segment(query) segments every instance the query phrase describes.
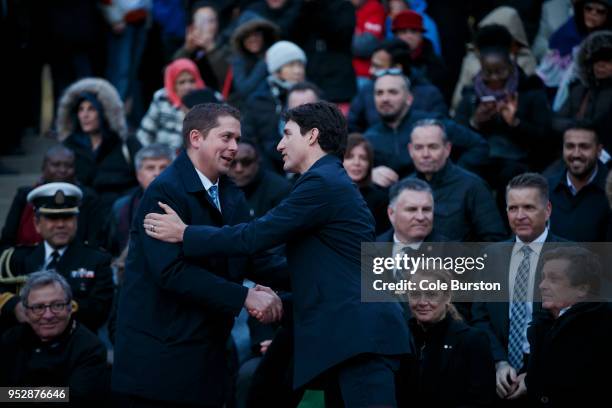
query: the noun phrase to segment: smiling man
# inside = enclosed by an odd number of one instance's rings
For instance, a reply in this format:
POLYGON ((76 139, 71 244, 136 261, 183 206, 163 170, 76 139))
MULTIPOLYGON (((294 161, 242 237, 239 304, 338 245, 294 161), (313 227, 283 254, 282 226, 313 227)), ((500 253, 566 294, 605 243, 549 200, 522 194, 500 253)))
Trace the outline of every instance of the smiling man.
MULTIPOLYGON (((293 384, 296 389, 305 386, 315 379, 324 380, 328 400, 351 407, 395 407, 394 373, 399 366, 399 356, 411 352, 408 330, 399 305, 394 303, 361 303, 360 243, 374 241, 374 220, 365 202, 343 168, 341 160, 347 136, 346 120, 336 106, 325 101, 297 107, 286 112, 284 135, 277 147, 283 158, 285 171, 301 174, 288 197, 264 216, 248 223, 219 228, 199 225, 186 226, 171 210, 168 215, 148 214, 144 225, 153 225, 155 230, 146 232, 153 237, 174 242, 183 241, 183 253, 190 257, 252 254, 285 243, 293 291, 294 347, 294 367, 293 384)), ((193 224, 193 220, 183 219, 186 223, 193 224)))
POLYGON ((32 190, 27 197, 28 202, 32 204, 35 210, 34 227, 44 241, 34 246, 19 246, 5 250, 0 257, 4 261, 0 262, 0 327, 12 326, 19 321, 25 321, 23 301, 16 295, 13 276, 22 277, 41 270, 53 270, 61 274, 68 282, 71 287, 78 306, 75 318, 93 331, 97 331, 107 319, 111 306, 113 294, 113 286, 109 255, 81 243, 77 238, 77 227, 80 202, 83 196, 80 188, 70 183, 57 182, 44 184, 32 190))
POLYGON ((513 178, 506 186, 507 218, 514 236, 506 243, 493 245, 487 249, 488 260, 486 271, 489 278, 501 283, 505 289, 507 302, 476 302, 472 308, 472 324, 487 331, 489 335, 492 354, 496 363, 496 386, 498 396, 503 399, 514 398, 519 384, 517 374, 528 359, 530 350, 526 332, 534 311, 539 305, 533 301, 538 299, 538 284, 542 261, 541 255, 544 250, 554 245, 561 245, 565 240, 552 234, 547 226, 552 209, 548 193, 548 183, 544 177, 536 173, 524 173, 513 178))
POLYGON ((97 336, 72 318, 72 292, 68 283, 61 275, 51 271, 40 271, 30 275, 20 293, 25 310, 26 322, 10 329, 0 339, 0 383, 4 386, 40 386, 69 387, 69 398, 72 406, 80 406, 97 407, 106 406, 105 401, 108 396, 108 377, 106 349, 97 336))
POLYGON ((606 166, 598 160, 602 146, 595 128, 586 123, 575 123, 564 132, 563 139, 563 161, 565 166, 548 178, 550 189, 550 200, 555 209, 551 215, 551 232, 568 239, 580 242, 598 242, 607 240, 610 229, 610 224, 612 217, 605 192, 606 177, 608 172, 606 166))
POLYGON ((121 406, 221 407, 225 403, 227 383, 226 345, 234 320, 243 306, 266 322, 280 319, 283 307, 278 296, 267 287, 245 288, 241 283, 250 265, 247 260, 217 256, 190 257, 180 245, 162 242, 145 235, 142 222, 146 213, 160 211, 159 202, 168 203, 186 222, 213 226, 232 225, 249 219, 247 207, 241 192, 226 175, 236 155, 240 131, 240 113, 228 105, 208 103, 194 106, 186 116, 183 124, 184 150, 169 167, 148 186, 142 198, 132 226, 123 284, 120 293, 112 384, 113 391, 120 394, 121 406))

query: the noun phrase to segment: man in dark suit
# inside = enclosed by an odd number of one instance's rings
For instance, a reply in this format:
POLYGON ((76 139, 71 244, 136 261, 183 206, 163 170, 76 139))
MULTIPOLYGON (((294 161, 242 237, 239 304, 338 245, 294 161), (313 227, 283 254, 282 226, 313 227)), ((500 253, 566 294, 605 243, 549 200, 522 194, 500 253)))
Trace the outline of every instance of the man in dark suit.
POLYGON ((103 325, 109 315, 113 294, 113 284, 110 266, 111 256, 84 245, 77 237, 77 227, 80 201, 83 195, 79 187, 72 184, 59 182, 45 184, 34 189, 28 194, 27 199, 35 208, 35 227, 38 234, 43 238, 43 242, 35 246, 8 248, 0 257, 0 292, 5 292, 0 295, 0 326, 7 327, 25 319, 23 305, 16 293, 15 286, 29 274, 42 270, 54 270, 63 276, 71 286, 74 298, 77 304, 75 319, 95 332, 103 325))
POLYGON ((485 271, 487 280, 500 283, 505 301, 487 302, 475 302, 472 308, 472 324, 487 331, 490 337, 491 349, 496 365, 496 384, 498 396, 502 398, 512 398, 518 387, 517 374, 524 364, 529 353, 529 345, 526 335, 527 327, 531 321, 534 310, 541 307, 537 302, 540 297, 537 287, 540 280, 541 256, 543 249, 551 247, 553 243, 560 243, 566 241, 550 233, 547 225, 552 209, 548 194, 548 183, 544 177, 535 173, 525 173, 512 178, 506 189, 507 215, 510 227, 514 235, 511 240, 489 246, 486 251, 488 258, 485 271))
POLYGON ((149 214, 145 220, 150 236, 171 241, 183 241, 183 251, 186 256, 232 255, 250 254, 285 243, 293 290, 294 346, 294 387, 299 388, 325 376, 329 400, 333 394, 332 387, 340 390, 341 396, 335 395, 347 406, 395 406, 394 385, 394 372, 399 365, 398 356, 411 352, 408 329, 398 303, 361 303, 360 255, 362 242, 374 242, 374 222, 366 204, 344 170, 340 159, 346 139, 346 121, 336 106, 323 101, 298 107, 287 111, 283 138, 277 147, 284 160, 284 170, 301 174, 288 197, 264 216, 249 223, 219 228, 204 226, 187 226, 172 212, 166 215, 149 214))
POLYGON ((264 321, 278 320, 283 312, 280 300, 270 288, 260 287, 249 289, 241 285, 248 263, 247 258, 229 258, 225 256, 191 256, 179 245, 152 239, 144 233, 142 220, 147 212, 160 211, 159 202, 169 203, 182 218, 191 223, 219 226, 226 224, 232 225, 250 219, 243 194, 226 175, 236 154, 240 131, 239 112, 226 104, 201 104, 192 108, 184 119, 183 130, 185 149, 173 163, 149 185, 142 198, 132 226, 123 285, 120 292, 115 343, 115 356, 112 379, 112 388, 123 406, 180 407, 220 407, 225 403, 228 381, 228 373, 225 350, 234 318, 244 306, 264 321))

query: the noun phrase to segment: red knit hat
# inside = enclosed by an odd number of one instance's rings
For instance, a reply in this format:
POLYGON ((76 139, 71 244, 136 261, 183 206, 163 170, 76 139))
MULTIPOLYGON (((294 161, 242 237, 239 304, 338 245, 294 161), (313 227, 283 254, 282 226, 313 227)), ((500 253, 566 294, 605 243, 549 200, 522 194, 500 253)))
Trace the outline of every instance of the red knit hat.
POLYGON ((423 20, 421 16, 414 11, 410 10, 403 10, 395 16, 392 22, 392 32, 408 29, 421 31, 425 31, 423 25, 423 20))

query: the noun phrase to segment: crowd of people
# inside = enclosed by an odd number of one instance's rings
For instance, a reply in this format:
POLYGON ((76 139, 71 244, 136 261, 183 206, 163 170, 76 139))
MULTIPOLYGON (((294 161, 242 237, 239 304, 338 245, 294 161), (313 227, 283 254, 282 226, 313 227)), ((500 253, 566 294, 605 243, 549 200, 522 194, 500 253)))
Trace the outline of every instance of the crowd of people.
MULTIPOLYGON (((39 126, 41 67, 51 66, 55 121, 48 135, 58 142, 45 153, 38 182, 17 189, 0 237, 0 386, 68 386, 72 406, 179 407, 297 406, 307 390, 324 390, 326 406, 409 406, 420 402, 441 406, 585 406, 609 399, 601 370, 612 364, 612 310, 606 298, 612 279, 605 260, 582 244, 612 242, 612 2, 607 0, 469 1, 381 0, 67 0, 41 3, 7 0, 1 9, 3 46, 11 63, 3 68, 12 105, 0 154, 20 152, 23 136, 39 126), (488 243, 488 277, 504 283, 505 302, 454 302, 451 290, 414 292, 405 303, 369 304, 360 300, 360 246, 362 242, 390 243, 394 255, 428 250, 422 243, 488 243)), ((437 280, 450 283, 451 275, 441 270, 431 272, 437 280)), ((416 283, 431 276, 421 270, 408 278, 416 283)))

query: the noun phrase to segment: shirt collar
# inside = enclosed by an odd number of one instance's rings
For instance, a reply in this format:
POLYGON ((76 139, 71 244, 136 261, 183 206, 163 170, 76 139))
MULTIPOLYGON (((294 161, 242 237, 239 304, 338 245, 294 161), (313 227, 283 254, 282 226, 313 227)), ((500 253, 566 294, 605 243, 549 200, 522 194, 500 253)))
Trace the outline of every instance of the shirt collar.
POLYGON ((58 251, 60 255, 60 257, 63 256, 63 255, 67 248, 67 246, 57 249, 54 248, 45 241, 44 240, 45 254, 45 261, 50 261, 51 255, 54 251, 58 251))
MULTIPOLYGON (((572 194, 573 195, 577 195, 578 191, 573 184, 569 176, 569 171, 566 171, 566 182, 569 189, 572 194)), ((592 183, 597 175, 598 171, 598 166, 597 164, 593 172, 589 178, 586 184, 587 185, 592 183)))
POLYGON ((518 236, 514 237, 516 242, 513 249, 513 254, 517 254, 523 246, 527 246, 531 248, 535 252, 538 257, 541 251, 543 245, 546 241, 548 234, 548 228, 545 228, 544 232, 540 235, 534 240, 532 242, 528 243, 523 242, 518 236))
POLYGON ((414 250, 418 250, 422 244, 423 241, 415 242, 407 244, 404 243, 400 241, 397 237, 395 233, 394 232, 393 237, 394 247, 398 247, 398 250, 404 248, 404 247, 408 247, 414 250))
POLYGON ((213 185, 218 187, 218 179, 216 183, 212 183, 212 181, 196 168, 194 167, 197 173, 199 178, 207 192, 209 191, 209 190, 213 185))

